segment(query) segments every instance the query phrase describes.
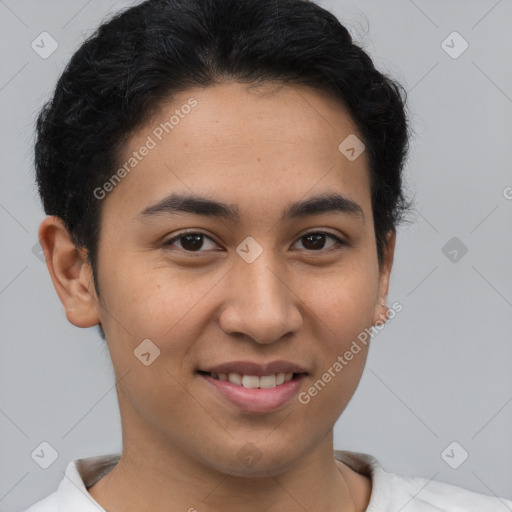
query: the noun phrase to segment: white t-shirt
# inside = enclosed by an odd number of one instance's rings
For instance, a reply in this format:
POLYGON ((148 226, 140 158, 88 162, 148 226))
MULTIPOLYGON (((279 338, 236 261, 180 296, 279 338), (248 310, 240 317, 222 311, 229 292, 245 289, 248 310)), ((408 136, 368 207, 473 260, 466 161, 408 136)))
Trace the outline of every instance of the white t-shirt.
MULTIPOLYGON (((335 450, 335 458, 360 473, 369 476, 372 482, 371 498, 366 512, 512 512, 512 500, 481 494, 453 485, 423 478, 385 471, 374 457, 363 453, 335 450)), ((110 454, 74 460, 68 464, 64 477, 55 492, 30 507, 24 512, 100 512, 105 510, 91 497, 87 490, 110 471, 118 462, 120 454, 110 454)))

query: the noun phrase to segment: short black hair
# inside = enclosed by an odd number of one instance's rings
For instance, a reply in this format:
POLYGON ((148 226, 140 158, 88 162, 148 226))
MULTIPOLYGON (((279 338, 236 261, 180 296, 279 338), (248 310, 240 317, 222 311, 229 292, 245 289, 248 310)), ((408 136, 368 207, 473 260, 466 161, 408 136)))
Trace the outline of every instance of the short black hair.
POLYGON ((92 193, 111 177, 120 164, 119 155, 130 136, 149 121, 163 103, 172 100, 173 95, 193 87, 207 87, 228 79, 250 84, 274 82, 308 85, 319 91, 334 95, 348 110, 363 138, 370 167, 371 194, 379 267, 382 263, 388 233, 404 220, 411 204, 405 197, 402 175, 409 139, 409 123, 405 112, 406 92, 399 83, 377 70, 368 54, 353 42, 351 35, 332 13, 309 0, 148 0, 118 13, 102 23, 74 54, 57 82, 53 96, 42 108, 36 120, 35 165, 37 182, 45 213, 62 219, 77 248, 85 248, 91 265, 98 296, 100 291, 97 279, 97 254, 101 220, 101 201, 92 193))

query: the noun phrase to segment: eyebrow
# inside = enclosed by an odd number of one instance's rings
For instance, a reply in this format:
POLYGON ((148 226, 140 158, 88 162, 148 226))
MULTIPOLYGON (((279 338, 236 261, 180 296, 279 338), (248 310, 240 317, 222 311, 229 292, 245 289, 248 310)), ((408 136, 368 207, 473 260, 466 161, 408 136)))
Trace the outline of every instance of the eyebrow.
MULTIPOLYGON (((142 221, 154 215, 172 215, 180 213, 189 213, 204 216, 222 218, 237 223, 241 220, 237 205, 223 203, 212 199, 191 194, 183 194, 173 193, 155 204, 147 207, 138 214, 137 218, 142 221)), ((282 213, 280 221, 288 220, 327 213, 341 213, 366 221, 362 207, 354 201, 340 194, 334 193, 325 193, 293 203, 282 213)))

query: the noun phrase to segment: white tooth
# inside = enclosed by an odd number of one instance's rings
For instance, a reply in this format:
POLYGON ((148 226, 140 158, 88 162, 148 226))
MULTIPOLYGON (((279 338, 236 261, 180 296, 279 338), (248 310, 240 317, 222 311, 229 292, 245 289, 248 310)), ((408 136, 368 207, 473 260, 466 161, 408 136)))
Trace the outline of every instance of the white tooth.
POLYGON ((244 375, 243 374, 242 381, 242 386, 246 388, 258 388, 259 386, 260 380, 258 376, 244 375))
POLYGON ((260 388, 272 388, 276 386, 276 376, 274 375, 269 375, 267 376, 261 376, 259 380, 260 382, 260 388))
POLYGON ((226 380, 234 384, 240 385, 246 388, 254 389, 258 388, 269 389, 280 385, 291 380, 293 377, 293 373, 278 373, 273 375, 257 376, 246 375, 235 373, 224 374, 220 373, 213 376, 220 380, 226 380))
POLYGON ((228 376, 228 381, 235 384, 241 385, 242 383, 242 377, 240 374, 236 373, 229 373, 228 376))

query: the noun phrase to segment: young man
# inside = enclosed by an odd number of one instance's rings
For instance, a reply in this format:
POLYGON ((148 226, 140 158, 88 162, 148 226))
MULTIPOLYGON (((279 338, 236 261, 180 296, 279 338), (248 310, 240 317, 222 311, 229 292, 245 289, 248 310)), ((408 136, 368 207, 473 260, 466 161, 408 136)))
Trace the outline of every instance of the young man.
POLYGON ((74 55, 58 83, 53 100, 42 111, 37 122, 36 165, 39 189, 47 215, 38 231, 50 274, 69 321, 79 327, 100 326, 115 370, 123 433, 123 452, 72 461, 57 491, 30 508, 30 512, 142 511, 371 511, 500 511, 512 503, 442 483, 386 472, 372 455, 333 450, 333 427, 357 388, 366 360, 369 340, 360 334, 383 323, 393 312, 386 304, 397 226, 410 206, 402 192, 402 167, 407 148, 407 124, 400 86, 380 73, 332 14, 305 0, 164 0, 144 2, 107 21, 74 55))

